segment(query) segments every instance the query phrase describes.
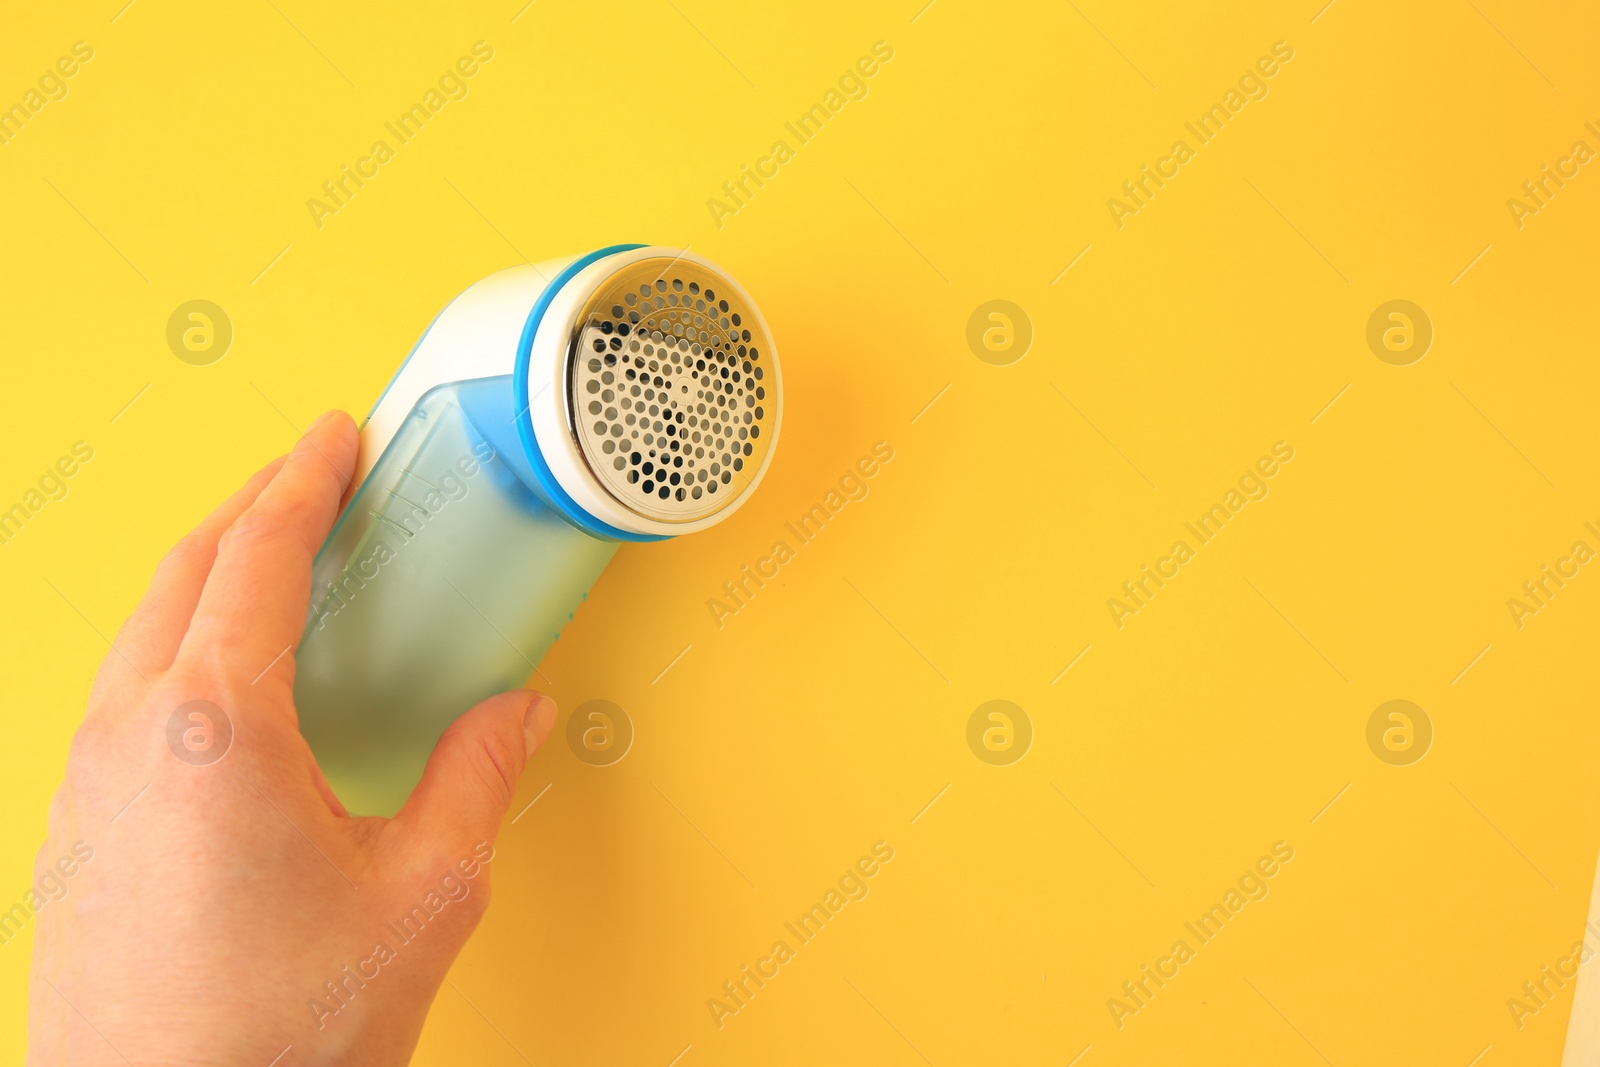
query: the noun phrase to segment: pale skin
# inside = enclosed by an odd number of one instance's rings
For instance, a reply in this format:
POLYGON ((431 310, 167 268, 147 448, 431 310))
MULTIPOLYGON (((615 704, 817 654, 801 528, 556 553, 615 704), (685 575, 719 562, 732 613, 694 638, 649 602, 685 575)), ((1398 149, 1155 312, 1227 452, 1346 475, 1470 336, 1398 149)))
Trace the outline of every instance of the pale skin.
POLYGON ((314 423, 290 454, 264 467, 168 554, 98 672, 55 799, 34 875, 65 887, 67 895, 40 908, 34 920, 27 1062, 31 1065, 256 1065, 397 1065, 409 1062, 431 1001, 488 903, 492 846, 526 762, 548 736, 557 712, 549 698, 523 689, 495 696, 469 710, 442 736, 409 803, 392 819, 350 816, 331 791, 296 725, 293 649, 307 618, 313 556, 332 526, 355 467, 358 432, 347 414, 332 411, 314 423), (195 699, 220 707, 234 729, 230 747, 212 763, 185 762, 168 742, 173 711, 195 699), (429 900, 428 922, 414 939, 403 942, 388 924, 429 900), (370 961, 380 941, 393 953, 381 966, 370 961), (373 976, 361 987, 346 977, 345 967, 373 976), (329 981, 342 982, 343 1000, 329 996, 329 981))

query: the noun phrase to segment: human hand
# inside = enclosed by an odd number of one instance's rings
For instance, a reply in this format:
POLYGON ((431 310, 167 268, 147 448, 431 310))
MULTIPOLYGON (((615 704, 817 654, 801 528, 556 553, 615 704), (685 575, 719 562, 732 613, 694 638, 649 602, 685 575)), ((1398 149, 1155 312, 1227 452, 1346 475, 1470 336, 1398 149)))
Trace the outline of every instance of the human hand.
POLYGON ((34 872, 66 893, 37 911, 30 989, 30 1065, 405 1064, 414 1050, 429 1004, 487 905, 493 842, 526 761, 548 735, 557 713, 549 698, 523 689, 491 697, 466 713, 442 735, 416 791, 395 818, 351 817, 331 792, 296 724, 293 650, 307 618, 312 559, 332 526, 355 464, 358 436, 349 415, 332 411, 315 422, 289 455, 266 466, 170 552, 98 672, 34 872))

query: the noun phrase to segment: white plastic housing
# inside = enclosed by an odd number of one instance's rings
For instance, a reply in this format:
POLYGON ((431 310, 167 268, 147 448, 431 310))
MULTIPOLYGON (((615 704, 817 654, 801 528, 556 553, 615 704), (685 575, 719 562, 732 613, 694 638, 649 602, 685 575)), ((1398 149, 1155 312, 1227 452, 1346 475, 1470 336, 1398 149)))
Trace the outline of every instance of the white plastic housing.
MULTIPOLYGON (((720 510, 699 520, 670 522, 643 515, 616 498, 590 471, 574 434, 568 374, 572 337, 579 315, 596 289, 620 268, 651 258, 693 262, 719 275, 743 300, 772 349, 771 336, 757 306, 737 282, 714 264, 690 252, 663 246, 648 246, 603 257, 579 270, 553 298, 536 329, 529 354, 527 406, 537 446, 557 482, 584 511, 602 522, 634 534, 672 536, 704 530, 732 514, 761 482, 772 459, 782 421, 782 388, 776 377, 772 386, 771 440, 757 468, 736 498, 720 510)), ((414 406, 428 390, 445 383, 513 374, 527 317, 548 284, 580 257, 571 256, 534 265, 521 265, 496 273, 468 288, 441 312, 375 407, 363 429, 355 485, 363 481, 414 406)), ((781 363, 773 350, 772 366, 776 374, 781 363)))

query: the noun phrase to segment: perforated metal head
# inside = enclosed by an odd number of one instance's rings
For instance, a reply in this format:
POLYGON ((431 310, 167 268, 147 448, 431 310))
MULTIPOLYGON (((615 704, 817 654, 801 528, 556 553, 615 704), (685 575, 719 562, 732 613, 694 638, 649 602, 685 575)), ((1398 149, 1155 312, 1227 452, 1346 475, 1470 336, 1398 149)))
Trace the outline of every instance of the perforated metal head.
POLYGON ((668 523, 696 522, 728 509, 748 492, 774 441, 780 403, 781 375, 761 317, 729 279, 702 263, 662 257, 633 262, 600 283, 575 320, 568 362, 569 406, 573 433, 585 462, 610 495, 637 514, 668 523))

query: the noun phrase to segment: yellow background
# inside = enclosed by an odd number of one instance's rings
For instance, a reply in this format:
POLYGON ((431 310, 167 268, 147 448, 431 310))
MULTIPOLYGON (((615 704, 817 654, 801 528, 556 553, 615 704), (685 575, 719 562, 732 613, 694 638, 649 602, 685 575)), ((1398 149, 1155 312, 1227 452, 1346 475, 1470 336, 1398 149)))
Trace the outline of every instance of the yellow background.
MULTIPOLYGON (((550 788, 501 838, 494 906, 436 1001, 416 1061, 442 1063, 1069 1063, 1557 1063, 1572 987, 1518 1031, 1504 1003, 1579 938, 1600 838, 1594 657, 1600 577, 1593 563, 1519 631, 1505 601, 1597 524, 1595 255, 1600 183, 1592 163, 1519 231, 1505 203, 1600 121, 1594 14, 1579 5, 1476 0, 1195 5, 902 3, 496 2, 385 8, 254 0, 229 5, 111 0, 8 10, 0 36, 0 102, 10 102, 81 38, 96 55, 1 153, 0 502, 8 506, 80 438, 96 457, 0 554, 0 670, 6 693, 0 899, 20 898, 92 672, 165 548, 325 407, 364 413, 437 309, 474 280, 510 264, 627 241, 687 244, 731 270, 764 307, 786 369, 787 420, 768 481, 731 521, 680 542, 624 548, 544 666, 564 717, 527 774, 514 811, 550 788), (720 1031, 705 1004, 878 839, 897 854, 832 924, 720 1031), (1297 453, 1235 521, 1120 631, 1105 604, 1278 439, 1297 453), (319 231, 304 204, 479 39, 496 50, 469 87, 319 231), (1105 1005, 1279 839, 1296 850, 1270 887, 1120 1031, 1105 1005), (896 457, 744 610, 717 630, 705 603, 881 439, 896 457), (1296 51, 1269 87, 1119 231, 1105 204, 1280 39, 1296 51), (567 712, 597 697, 625 707, 638 733, 630 754, 608 769, 581 764, 564 741, 567 712), (1364 341, 1372 309, 1399 297, 1426 308, 1437 335, 1425 359, 1404 368, 1379 362, 1364 341), (166 348, 168 314, 196 297, 225 307, 237 336, 220 363, 190 367, 166 348), (1391 698, 1419 703, 1437 734, 1420 763, 1389 767, 1367 749, 1367 717, 1391 698), (967 716, 991 698, 1025 708, 1036 737, 1020 763, 990 767, 966 747, 967 716), (966 346, 968 315, 991 298, 1019 303, 1036 331, 1025 359, 991 367, 966 346), (783 130, 880 39, 895 55, 809 145, 783 130), (796 157, 720 229, 705 202, 781 137, 796 157)), ((0 1060, 21 1059, 28 939, 0 948, 0 1060)))

